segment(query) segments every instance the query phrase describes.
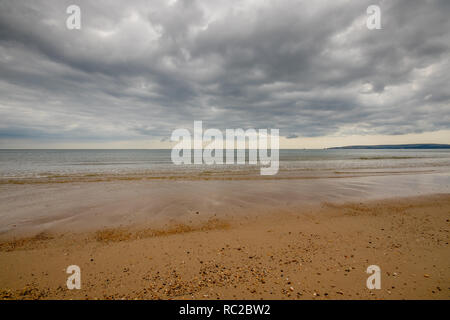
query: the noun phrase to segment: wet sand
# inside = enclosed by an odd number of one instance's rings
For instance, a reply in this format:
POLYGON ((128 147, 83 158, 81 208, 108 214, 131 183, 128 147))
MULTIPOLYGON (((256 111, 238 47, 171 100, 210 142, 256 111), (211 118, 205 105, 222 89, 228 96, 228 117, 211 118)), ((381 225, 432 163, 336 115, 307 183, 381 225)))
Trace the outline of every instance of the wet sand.
MULTIPOLYGON (((201 210, 190 206, 192 202, 186 202, 186 209, 193 210, 180 219, 172 219, 160 225, 130 224, 115 225, 95 230, 57 232, 49 228, 24 238, 7 231, 0 247, 0 297, 4 299, 263 299, 450 299, 450 253, 449 246, 450 214, 450 194, 411 196, 405 198, 371 199, 351 190, 347 191, 364 200, 324 201, 310 202, 303 207, 292 201, 292 194, 288 193, 283 197, 273 197, 273 206, 260 205, 268 210, 265 214, 258 214, 258 206, 249 211, 243 202, 239 202, 244 208, 238 214, 221 215, 207 214, 208 202, 201 210), (67 290, 65 268, 74 264, 81 268, 81 290, 67 290), (378 265, 381 269, 381 290, 369 290, 366 286, 368 265, 378 265)), ((128 203, 132 210, 139 211, 142 207, 128 203)), ((29 197, 30 205, 40 202, 29 197)), ((15 193, 9 189, 8 195, 11 200, 15 193)), ((22 202, 24 213, 28 206, 22 202)), ((34 196, 39 200, 39 189, 34 196)), ((263 198, 259 191, 254 196, 263 198)), ((89 208, 90 202, 82 204, 89 208)), ((271 202, 264 199, 263 204, 271 202)))
POLYGON ((309 208, 313 209, 325 202, 341 204, 347 202, 354 202, 401 197, 409 197, 440 193, 450 193, 450 176, 447 172, 432 174, 388 174, 372 176, 337 178, 250 180, 196 180, 162 181, 148 180, 59 183, 25 184, 21 185, 13 184, 0 185, 0 240, 7 240, 14 237, 33 236, 43 232, 78 232, 95 231, 102 228, 132 227, 143 228, 161 228, 169 224, 179 224, 194 225, 206 222, 210 219, 232 220, 284 213, 296 214, 309 208))

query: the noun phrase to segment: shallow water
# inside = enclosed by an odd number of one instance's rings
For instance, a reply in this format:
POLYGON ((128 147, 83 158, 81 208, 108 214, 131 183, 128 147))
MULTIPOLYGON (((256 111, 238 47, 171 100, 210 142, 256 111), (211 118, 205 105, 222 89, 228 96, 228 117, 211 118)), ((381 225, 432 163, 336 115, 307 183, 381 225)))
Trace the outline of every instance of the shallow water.
MULTIPOLYGON (((171 160, 171 150, 0 150, 0 183, 36 181, 43 182, 58 180, 57 182, 90 180, 103 177, 113 179, 118 177, 134 179, 139 178, 206 177, 211 180, 215 177, 226 178, 258 178, 261 168, 257 165, 205 165, 174 165, 171 160)), ((424 172, 433 173, 450 171, 450 150, 295 150, 285 149, 280 151, 280 168, 277 178, 328 177, 335 175, 342 175, 351 176, 364 174, 371 175, 391 173, 418 172, 424 172)))
POLYGON ((160 221, 220 218, 226 219, 233 216, 283 212, 303 212, 307 206, 324 203, 356 202, 365 200, 415 196, 440 193, 450 194, 450 150, 280 150, 280 172, 274 176, 260 176, 258 167, 246 165, 212 166, 205 165, 175 166, 170 162, 170 150, 0 150, 0 236, 38 232, 46 230, 79 230, 160 221))

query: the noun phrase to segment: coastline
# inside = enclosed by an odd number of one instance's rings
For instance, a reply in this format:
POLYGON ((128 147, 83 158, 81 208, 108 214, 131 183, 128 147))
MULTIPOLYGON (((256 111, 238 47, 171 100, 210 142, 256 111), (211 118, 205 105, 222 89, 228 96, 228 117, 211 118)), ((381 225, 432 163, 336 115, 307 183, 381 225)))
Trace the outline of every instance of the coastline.
POLYGON ((264 215, 248 215, 228 220, 224 218, 198 223, 197 227, 177 224, 159 229, 124 227, 92 232, 57 234, 45 233, 18 241, 15 245, 3 241, 0 252, 0 285, 1 299, 251 299, 450 299, 450 263, 449 248, 450 194, 442 194, 340 203, 324 202, 318 206, 264 215), (67 277, 65 270, 71 264, 79 265, 82 273, 82 290, 68 290, 65 285, 67 277), (373 264, 381 266, 382 290, 367 290, 366 285, 366 268, 373 264))
MULTIPOLYGON (((412 300, 411 314, 424 307, 418 300, 450 300, 450 96, 448 88, 450 83, 450 0, 401 1, 200 1, 196 0, 132 1, 0 1, 0 279, 0 303, 11 306, 13 315, 22 312, 21 304, 49 307, 47 303, 29 303, 23 300, 149 300, 141 304, 150 317, 161 312, 168 318, 222 318, 303 316, 305 303, 311 305, 316 316, 326 312, 352 314, 349 302, 359 300, 412 300), (328 309, 297 300, 341 300, 328 309)), ((365 312, 385 313, 382 305, 370 303, 365 312)), ((109 302, 107 309, 118 315, 118 309, 109 302)))
POLYGON ((409 197, 440 193, 450 194, 450 176, 448 172, 428 173, 415 172, 407 174, 381 174, 350 177, 318 177, 306 179, 232 180, 213 179, 209 180, 119 180, 95 182, 49 183, 19 185, 15 184, 0 185, 0 241, 20 237, 31 237, 43 233, 56 233, 96 231, 103 228, 133 227, 140 228, 163 228, 170 224, 182 224, 193 227, 211 220, 239 220, 261 216, 283 213, 296 214, 310 209, 314 210, 324 203, 342 203, 402 197, 409 197))

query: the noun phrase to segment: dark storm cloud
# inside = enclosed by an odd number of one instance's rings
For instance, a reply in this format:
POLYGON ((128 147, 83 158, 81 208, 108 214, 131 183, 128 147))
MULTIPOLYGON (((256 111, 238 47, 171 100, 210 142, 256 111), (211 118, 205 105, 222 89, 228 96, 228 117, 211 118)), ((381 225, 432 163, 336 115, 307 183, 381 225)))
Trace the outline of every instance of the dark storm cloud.
POLYGON ((282 135, 288 138, 334 134, 402 134, 449 129, 450 39, 449 1, 399 0, 395 1, 165 1, 12 1, 0 0, 0 138, 27 137, 33 139, 55 138, 66 139, 156 139, 165 141, 175 127, 192 126, 193 120, 203 120, 206 127, 229 128, 236 127, 279 128, 282 135), (371 3, 380 5, 382 12, 382 30, 366 29, 366 9, 371 3), (65 27, 67 6, 74 3, 81 7, 82 30, 69 30, 65 27))

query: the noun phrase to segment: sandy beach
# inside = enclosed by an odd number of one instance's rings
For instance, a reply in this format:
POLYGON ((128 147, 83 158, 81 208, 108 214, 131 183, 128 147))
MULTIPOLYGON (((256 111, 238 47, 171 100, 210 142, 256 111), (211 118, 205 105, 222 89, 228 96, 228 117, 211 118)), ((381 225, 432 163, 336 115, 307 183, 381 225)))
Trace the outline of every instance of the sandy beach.
MULTIPOLYGON (((99 151, 86 155, 84 151, 67 151, 56 153, 32 153, 31 173, 11 175, 14 162, 5 163, 11 168, 0 181, 0 298, 8 299, 450 299, 450 252, 449 248, 450 194, 449 158, 447 153, 419 152, 360 152, 294 151, 301 157, 290 163, 285 156, 279 175, 267 177, 255 173, 253 168, 169 168, 173 171, 119 171, 92 168, 94 173, 87 172, 86 157, 117 157, 120 164, 128 152, 103 153, 99 151), (368 277, 367 268, 374 264, 381 269, 381 289, 367 289, 366 282, 368 277), (67 267, 77 265, 81 272, 81 289, 68 290, 67 283, 67 267), (48 174, 37 163, 44 156, 54 159, 52 173, 64 168, 65 174, 48 174), (71 159, 74 155, 80 157, 80 165, 68 164, 58 158, 71 159), (319 156, 320 160, 304 161, 319 156)), ((147 152, 133 157, 157 156, 147 152)))
POLYGON ((450 218, 450 194, 440 194, 340 202, 320 201, 303 206, 293 204, 282 206, 277 198, 276 211, 269 210, 263 215, 248 210, 244 213, 217 216, 205 214, 203 210, 194 211, 181 219, 172 219, 163 224, 125 224, 103 228, 55 231, 50 228, 28 236, 11 233, 4 234, 0 247, 0 298, 5 299, 450 299, 450 265, 449 242, 450 218), (366 286, 368 265, 378 265, 381 269, 381 290, 369 290, 366 286), (81 268, 81 290, 68 290, 66 268, 74 264, 81 268))
MULTIPOLYGON (((278 317, 286 309, 296 318, 304 315, 304 300, 450 300, 450 34, 450 0, 404 1, 251 1, 160 0, 156 1, 34 1, 0 1, 0 303, 14 307, 13 315, 26 308, 6 300, 90 300, 141 300, 153 300, 139 305, 154 305, 146 316, 161 310, 166 317, 278 317), (261 305, 247 300, 264 300, 261 305)), ((400 306, 398 314, 428 308, 412 301, 415 308, 400 306)), ((331 308, 313 308, 316 318, 324 310, 338 314, 335 302, 331 308)), ((342 314, 353 313, 347 301, 343 301, 342 314)), ((374 313, 372 301, 364 313, 374 313)), ((387 314, 377 302, 377 314, 387 314)))

